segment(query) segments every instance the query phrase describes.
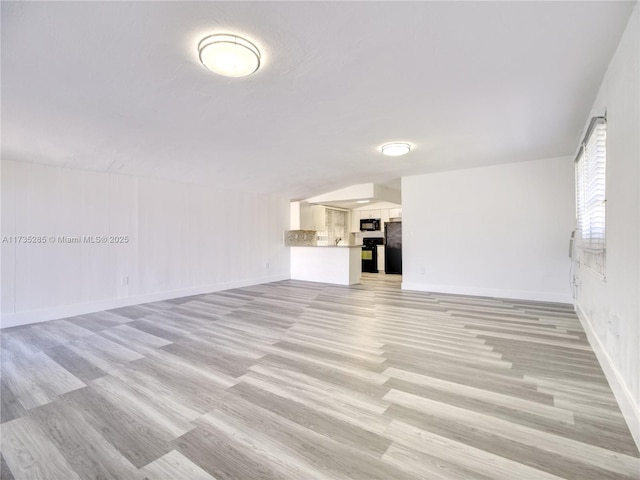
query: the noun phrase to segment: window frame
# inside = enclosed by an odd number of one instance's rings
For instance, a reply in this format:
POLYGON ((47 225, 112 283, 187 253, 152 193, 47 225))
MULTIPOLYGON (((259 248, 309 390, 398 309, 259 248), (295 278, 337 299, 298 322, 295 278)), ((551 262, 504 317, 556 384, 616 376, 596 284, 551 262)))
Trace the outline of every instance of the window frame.
POLYGON ((592 118, 583 140, 580 145, 575 161, 576 213, 576 220, 578 239, 580 248, 596 253, 606 252, 606 200, 607 192, 606 185, 607 179, 606 116, 592 118))

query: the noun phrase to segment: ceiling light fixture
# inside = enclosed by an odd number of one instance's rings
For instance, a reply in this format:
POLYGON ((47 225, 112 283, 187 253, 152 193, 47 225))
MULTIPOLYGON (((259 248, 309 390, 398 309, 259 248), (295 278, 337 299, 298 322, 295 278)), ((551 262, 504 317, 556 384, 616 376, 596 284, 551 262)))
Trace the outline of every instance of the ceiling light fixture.
POLYGON ((369 200, 359 200, 355 202, 359 204, 369 203, 371 201, 369 200))
POLYGON ((233 77, 240 77, 249 75, 255 72, 260 66, 261 54, 257 47, 251 42, 241 37, 231 34, 217 34, 208 36, 201 40, 198 46, 199 58, 201 62, 205 67, 213 72, 224 76, 233 77))
POLYGON ((406 143, 399 143, 395 142, 393 143, 389 143, 382 146, 381 150, 384 155, 391 156, 399 156, 407 154, 411 149, 410 144, 406 143))

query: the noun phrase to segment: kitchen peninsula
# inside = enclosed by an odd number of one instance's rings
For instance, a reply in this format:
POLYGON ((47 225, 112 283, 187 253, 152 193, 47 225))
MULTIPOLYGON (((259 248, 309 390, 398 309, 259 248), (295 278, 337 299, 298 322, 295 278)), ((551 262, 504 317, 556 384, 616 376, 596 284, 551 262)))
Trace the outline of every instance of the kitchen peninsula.
POLYGON ((318 246, 314 231, 287 231, 285 235, 285 244, 290 247, 291 273, 291 279, 345 285, 360 283, 361 271, 361 245, 318 246))

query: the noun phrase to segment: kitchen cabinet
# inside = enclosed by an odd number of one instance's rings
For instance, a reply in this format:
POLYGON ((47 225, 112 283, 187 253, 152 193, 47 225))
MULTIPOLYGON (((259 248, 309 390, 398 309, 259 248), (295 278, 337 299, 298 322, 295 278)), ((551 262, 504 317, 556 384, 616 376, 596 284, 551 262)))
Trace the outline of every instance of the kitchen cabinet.
POLYGON ((290 246, 291 279, 345 285, 350 285, 360 283, 361 275, 362 255, 360 246, 290 246))
POLYGON ((305 203, 300 203, 300 230, 314 230, 313 225, 314 224, 313 219, 313 213, 310 205, 305 203))
POLYGON ((402 208, 391 208, 393 209, 389 209, 389 217, 392 218, 402 218, 402 208))
POLYGON ((377 245, 377 267, 379 272, 384 272, 385 270, 385 246, 383 245, 377 245))
POLYGON ((300 225, 300 229, 304 230, 326 231, 326 207, 319 205, 308 205, 302 206, 301 204, 300 213, 301 218, 300 225))
POLYGON ((384 228, 384 223, 389 222, 390 214, 389 215, 390 210, 388 209, 381 209, 380 211, 381 227, 382 228, 384 228))
POLYGON ((319 205, 312 206, 314 226, 314 230, 319 231, 326 231, 326 207, 319 205))
POLYGON ((366 219, 381 218, 381 211, 380 209, 377 209, 373 210, 367 210, 361 211, 361 219, 366 219))
POLYGON ((357 210, 353 210, 351 213, 351 227, 350 231, 353 232, 360 232, 360 226, 361 212, 357 210))

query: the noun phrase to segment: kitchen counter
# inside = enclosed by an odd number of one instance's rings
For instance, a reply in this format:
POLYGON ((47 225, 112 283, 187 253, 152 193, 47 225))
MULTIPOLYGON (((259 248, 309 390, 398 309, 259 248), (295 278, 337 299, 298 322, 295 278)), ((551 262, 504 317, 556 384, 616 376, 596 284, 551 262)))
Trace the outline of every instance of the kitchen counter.
POLYGON ((363 246, 361 245, 291 245, 294 246, 298 247, 317 248, 360 248, 363 246))
POLYGON ((291 272, 291 279, 345 285, 360 283, 362 261, 361 260, 361 245, 333 245, 325 246, 310 245, 306 246, 290 246, 291 272))

